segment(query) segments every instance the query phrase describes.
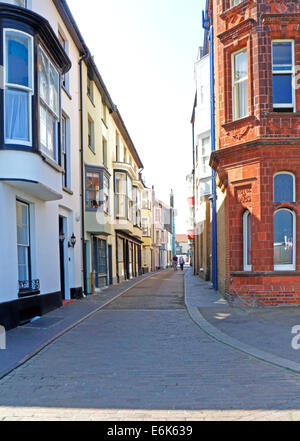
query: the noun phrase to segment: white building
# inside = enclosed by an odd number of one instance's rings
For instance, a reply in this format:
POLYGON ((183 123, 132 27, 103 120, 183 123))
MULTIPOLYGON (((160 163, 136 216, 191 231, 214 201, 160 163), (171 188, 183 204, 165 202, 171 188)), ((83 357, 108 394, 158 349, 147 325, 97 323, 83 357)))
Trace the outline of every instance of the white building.
POLYGON ((194 234, 194 267, 195 273, 199 274, 208 280, 211 276, 211 204, 209 200, 212 190, 212 171, 209 165, 211 150, 211 131, 210 90, 210 64, 209 55, 202 56, 202 50, 199 48, 197 60, 194 67, 195 87, 196 90, 192 121, 194 136, 194 225, 195 229, 194 234))
POLYGON ((12 0, 8 2, 0 1, 0 38, 3 72, 3 82, 0 93, 0 201, 2 214, 0 218, 0 277, 1 281, 0 296, 0 323, 8 329, 37 315, 41 315, 61 305, 63 299, 70 299, 81 295, 82 289, 81 231, 80 170, 80 115, 79 72, 80 44, 73 39, 74 33, 71 21, 64 9, 64 2, 52 0, 12 0))

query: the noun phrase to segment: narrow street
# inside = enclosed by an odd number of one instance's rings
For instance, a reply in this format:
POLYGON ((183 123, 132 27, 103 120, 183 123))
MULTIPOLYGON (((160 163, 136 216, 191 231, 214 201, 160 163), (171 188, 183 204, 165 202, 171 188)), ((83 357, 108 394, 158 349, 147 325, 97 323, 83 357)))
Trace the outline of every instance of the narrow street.
POLYGON ((135 419, 193 420, 202 419, 246 419, 299 418, 300 396, 300 375, 264 363, 215 341, 204 333, 190 318, 184 306, 184 275, 179 270, 176 274, 170 270, 155 275, 133 288, 107 307, 86 320, 53 343, 32 359, 0 382, 0 420, 45 419, 88 419, 92 420, 135 419))

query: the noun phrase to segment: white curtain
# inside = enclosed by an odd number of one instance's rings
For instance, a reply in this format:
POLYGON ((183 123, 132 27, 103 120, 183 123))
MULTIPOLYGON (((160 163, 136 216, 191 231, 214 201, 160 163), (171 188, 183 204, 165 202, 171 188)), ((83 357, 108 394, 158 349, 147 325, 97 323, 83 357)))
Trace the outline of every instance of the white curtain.
POLYGON ((5 135, 7 140, 14 141, 23 141, 30 142, 29 129, 29 93, 18 90, 12 89, 7 89, 5 93, 5 117, 6 125, 5 123, 6 131, 5 135))

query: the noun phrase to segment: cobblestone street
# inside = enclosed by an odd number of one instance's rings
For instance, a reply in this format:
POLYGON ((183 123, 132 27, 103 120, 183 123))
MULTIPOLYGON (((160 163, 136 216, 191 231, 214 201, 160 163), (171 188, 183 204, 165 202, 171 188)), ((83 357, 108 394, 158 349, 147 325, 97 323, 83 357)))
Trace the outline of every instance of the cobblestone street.
POLYGON ((190 318, 184 306, 184 278, 181 272, 166 271, 155 275, 130 290, 118 299, 71 330, 0 382, 0 420, 44 419, 131 420, 146 419, 174 420, 255 419, 300 419, 300 375, 258 360, 236 350, 217 342, 203 332, 190 318))

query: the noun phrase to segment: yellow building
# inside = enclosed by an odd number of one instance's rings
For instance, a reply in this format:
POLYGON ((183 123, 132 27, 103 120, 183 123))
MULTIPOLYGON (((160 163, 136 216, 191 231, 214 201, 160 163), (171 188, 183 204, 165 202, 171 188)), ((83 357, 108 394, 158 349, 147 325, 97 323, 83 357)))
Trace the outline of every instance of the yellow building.
POLYGON ((143 237, 142 238, 143 242, 142 247, 142 270, 144 274, 153 270, 152 261, 153 263, 152 252, 152 222, 153 224, 152 217, 152 193, 150 189, 145 186, 142 195, 142 233, 143 237))
POLYGON ((144 186, 139 178, 139 173, 143 166, 122 119, 108 92, 91 56, 87 56, 81 67, 82 85, 83 166, 84 208, 84 225, 85 239, 84 256, 87 293, 94 292, 118 282, 136 277, 142 273, 141 256, 142 233, 141 224, 141 192, 144 186))

